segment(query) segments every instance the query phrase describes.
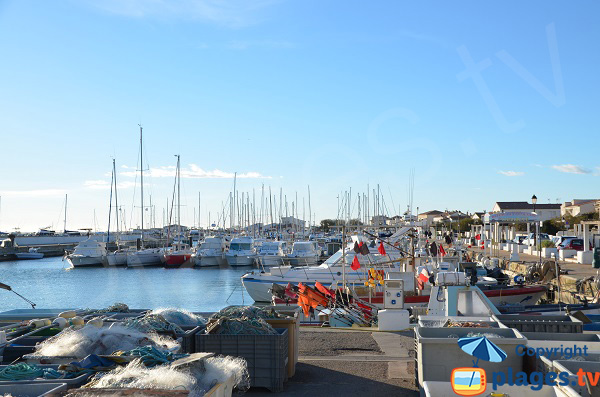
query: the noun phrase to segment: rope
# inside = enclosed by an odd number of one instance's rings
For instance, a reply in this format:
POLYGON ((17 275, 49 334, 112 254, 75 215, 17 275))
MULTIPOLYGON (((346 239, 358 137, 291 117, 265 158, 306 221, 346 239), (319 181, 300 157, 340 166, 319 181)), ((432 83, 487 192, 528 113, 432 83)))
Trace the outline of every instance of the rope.
POLYGON ((90 310, 96 313, 129 313, 129 306, 123 303, 116 303, 106 308, 97 310, 90 310))
POLYGON ((7 366, 6 368, 0 371, 0 381, 11 381, 32 380, 40 378, 47 379, 70 379, 75 378, 90 371, 82 371, 76 372, 62 371, 51 368, 41 368, 35 365, 31 365, 26 363, 19 363, 7 366))

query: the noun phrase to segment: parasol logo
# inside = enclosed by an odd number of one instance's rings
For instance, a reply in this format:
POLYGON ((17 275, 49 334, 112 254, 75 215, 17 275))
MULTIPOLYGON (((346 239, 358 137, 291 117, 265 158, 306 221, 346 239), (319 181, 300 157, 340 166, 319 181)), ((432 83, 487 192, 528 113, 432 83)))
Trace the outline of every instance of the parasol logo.
POLYGON ((458 339, 458 345, 464 352, 476 358, 473 362, 473 367, 464 367, 456 368, 452 371, 451 378, 451 385, 455 394, 462 396, 475 396, 484 393, 486 389, 487 379, 486 373, 484 369, 478 367, 479 360, 494 362, 502 362, 508 355, 484 336, 479 337, 466 337, 458 339))

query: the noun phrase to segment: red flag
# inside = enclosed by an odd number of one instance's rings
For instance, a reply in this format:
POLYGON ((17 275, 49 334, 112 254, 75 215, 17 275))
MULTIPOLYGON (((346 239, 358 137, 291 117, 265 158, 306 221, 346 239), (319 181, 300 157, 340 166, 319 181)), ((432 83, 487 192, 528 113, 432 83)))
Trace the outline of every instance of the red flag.
POLYGON ((421 290, 425 289, 424 288, 425 283, 429 281, 429 273, 426 268, 423 268, 417 279, 418 288, 421 290))
POLYGON ((351 269, 356 271, 357 270, 360 268, 360 264, 357 256, 355 255, 351 265, 351 269))
POLYGON ((439 250, 442 257, 446 255, 446 253, 444 249, 442 244, 439 245, 439 250))
POLYGON ((383 242, 380 242, 380 244, 378 248, 379 253, 382 255, 386 255, 386 252, 384 247, 383 242))
POLYGON ((475 237, 476 240, 480 240, 481 239, 481 235, 479 234, 478 233, 475 237))

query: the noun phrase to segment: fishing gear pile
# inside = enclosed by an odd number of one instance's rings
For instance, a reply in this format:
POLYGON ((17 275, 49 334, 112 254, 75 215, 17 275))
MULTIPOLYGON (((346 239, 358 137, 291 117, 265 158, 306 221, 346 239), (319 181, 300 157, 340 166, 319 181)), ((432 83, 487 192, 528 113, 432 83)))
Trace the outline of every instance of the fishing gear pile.
POLYGON ((265 319, 263 320, 279 318, 283 317, 273 308, 260 307, 256 306, 228 306, 215 313, 210 317, 211 319, 228 318, 243 318, 243 317, 252 319, 256 318, 265 319))
POLYGON ((126 366, 119 367, 105 374, 98 374, 84 388, 137 388, 142 389, 185 390, 190 391, 190 396, 203 396, 218 383, 223 383, 232 378, 234 387, 241 391, 249 389, 250 383, 250 378, 248 373, 246 360, 239 358, 218 356, 205 359, 201 368, 193 367, 185 369, 174 368, 167 365, 163 365, 147 368, 141 360, 134 360, 126 366))
POLYGON ((89 310, 94 312, 95 313, 127 313, 131 312, 127 304, 118 302, 114 304, 103 309, 93 310, 89 309, 89 310))
POLYGON ((148 345, 170 350, 175 350, 179 348, 179 344, 175 341, 169 338, 161 336, 155 333, 145 333, 135 329, 115 324, 109 328, 104 327, 100 328, 93 326, 87 325, 80 329, 69 328, 54 336, 47 339, 36 346, 35 356, 73 356, 81 359, 90 354, 103 355, 109 355, 116 351, 127 351, 132 350, 138 347, 148 345))
POLYGON ((80 375, 82 373, 57 370, 53 368, 41 368, 35 365, 28 364, 23 362, 12 365, 9 365, 0 371, 0 381, 20 381, 24 380, 47 379, 51 380, 66 379, 71 379, 80 375))
POLYGON ((165 319, 162 315, 149 313, 141 317, 128 319, 123 321, 123 326, 136 329, 144 333, 159 332, 173 332, 177 334, 181 334, 185 332, 183 330, 180 326, 165 319))
POLYGON ((176 324, 180 326, 200 326, 206 324, 206 319, 200 315, 198 315, 184 309, 172 308, 160 308, 152 311, 151 314, 155 315, 159 315, 169 322, 176 324))

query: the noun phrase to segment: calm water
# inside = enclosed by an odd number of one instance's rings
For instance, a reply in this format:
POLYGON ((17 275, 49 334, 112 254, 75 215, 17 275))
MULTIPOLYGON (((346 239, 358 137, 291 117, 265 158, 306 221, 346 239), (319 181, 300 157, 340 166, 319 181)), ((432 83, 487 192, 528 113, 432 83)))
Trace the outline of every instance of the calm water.
MULTIPOLYGON (((188 268, 180 269, 146 268, 137 269, 125 268, 68 268, 69 264, 60 257, 36 260, 0 262, 0 281, 11 286, 15 291, 37 304, 37 308, 103 308, 118 302, 126 303, 131 308, 179 307, 194 311, 214 311, 231 304, 252 304, 252 300, 245 291, 239 277, 252 268, 188 268)), ((11 292, 0 289, 0 311, 22 308, 32 308, 27 303, 11 292)))

